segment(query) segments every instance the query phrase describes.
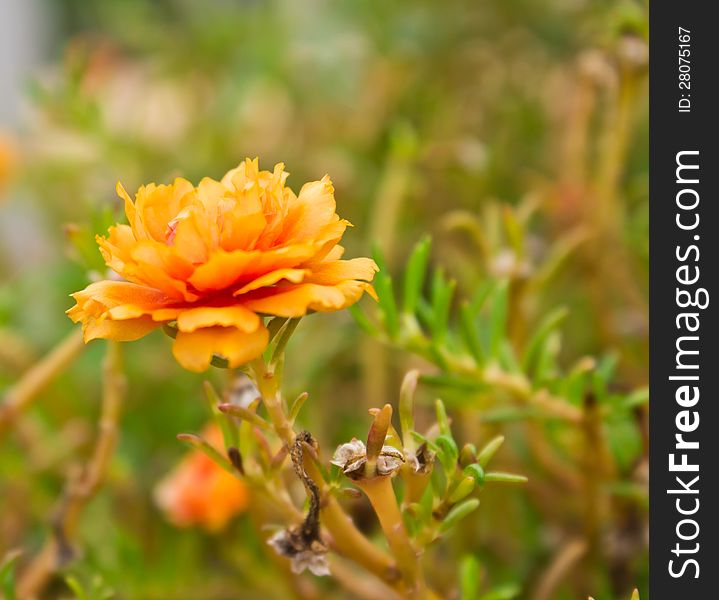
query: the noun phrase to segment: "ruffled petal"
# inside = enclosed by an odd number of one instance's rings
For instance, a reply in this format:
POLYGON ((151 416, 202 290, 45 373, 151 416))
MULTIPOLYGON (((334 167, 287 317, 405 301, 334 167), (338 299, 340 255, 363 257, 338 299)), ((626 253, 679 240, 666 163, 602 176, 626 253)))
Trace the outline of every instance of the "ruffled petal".
POLYGON ((144 316, 138 318, 122 320, 113 320, 109 318, 98 318, 90 317, 83 324, 83 333, 85 342, 100 338, 123 342, 136 340, 146 335, 161 325, 148 316, 144 316))
POLYGON ((205 264, 198 266, 189 280, 190 284, 199 291, 216 291, 225 289, 240 281, 245 283, 274 270, 292 268, 313 256, 315 249, 312 245, 293 245, 264 252, 256 250, 251 252, 240 250, 229 252, 218 250, 213 253, 205 264))
POLYGON ((178 331, 190 333, 202 328, 217 326, 228 327, 235 327, 241 331, 248 333, 256 331, 261 326, 261 320, 257 314, 240 305, 218 307, 212 306, 204 306, 182 310, 177 318, 178 331))
POLYGON ((295 239, 299 240, 313 238, 324 227, 336 219, 336 204, 334 196, 334 188, 329 176, 325 175, 322 180, 308 183, 303 186, 299 194, 289 207, 283 239, 288 240, 295 239))
POLYGON ((193 202, 197 202, 194 187, 190 182, 182 178, 176 178, 172 185, 159 185, 151 184, 140 188, 136 194, 135 207, 137 214, 150 237, 158 241, 164 242, 167 236, 168 225, 180 212, 184 208, 193 202))
POLYGON ((358 280, 371 281, 375 274, 379 270, 374 260, 367 258, 357 258, 349 260, 335 260, 325 261, 315 265, 312 270, 310 275, 304 280, 308 283, 315 283, 325 285, 333 285, 348 280, 358 280))
POLYGON ((306 276, 312 272, 305 269, 277 269, 261 276, 251 281, 233 293, 235 297, 257 289, 271 286, 283 280, 293 283, 301 283, 306 276))
POLYGON ((199 329, 191 333, 178 331, 173 346, 173 354, 178 362, 186 369, 197 372, 201 372, 209 368, 213 356, 217 355, 226 359, 230 367, 234 368, 246 363, 261 355, 266 347, 269 340, 269 333, 265 327, 261 326, 256 331, 249 333, 243 332, 233 327, 214 327, 199 329))
POLYGON ((340 310, 356 303, 365 291, 373 293, 372 286, 365 282, 351 280, 332 286, 305 283, 297 285, 290 285, 268 289, 262 289, 243 297, 243 304, 249 309, 260 313, 292 318, 303 316, 310 310, 323 312, 340 310))

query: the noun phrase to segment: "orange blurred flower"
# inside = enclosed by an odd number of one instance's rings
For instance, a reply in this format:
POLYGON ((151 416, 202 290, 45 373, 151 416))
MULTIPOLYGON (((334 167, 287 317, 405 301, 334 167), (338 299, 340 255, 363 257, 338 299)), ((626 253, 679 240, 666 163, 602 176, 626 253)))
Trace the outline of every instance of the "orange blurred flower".
MULTIPOLYGON (((220 467, 200 450, 192 450, 180 463, 155 489, 155 500, 173 524, 183 527, 197 525, 212 531, 218 531, 225 527, 231 518, 243 512, 249 506, 249 493, 244 483, 220 467)), ((221 447, 222 437, 218 427, 212 426, 206 429, 202 437, 217 448, 221 447)))
POLYGON ((338 216, 330 176, 304 185, 297 196, 285 183, 288 174, 281 163, 272 172, 259 170, 258 160, 246 160, 218 181, 205 177, 197 187, 179 177, 170 185, 146 185, 139 189, 133 202, 119 183, 118 194, 123 198, 129 224, 110 227, 108 238, 97 237, 106 264, 127 281, 100 281, 73 295, 77 304, 67 312, 73 321, 82 322, 86 342, 97 337, 124 341, 138 339, 164 323, 175 322, 177 331, 172 353, 184 368, 195 371, 207 370, 214 354, 225 358, 232 368, 258 357, 268 344, 268 332, 260 315, 299 317, 310 311, 335 311, 354 304, 365 291, 375 295, 370 283, 378 266, 369 258, 340 260, 344 249, 338 243, 349 223, 338 216))
POLYGON ((6 187, 12 176, 16 166, 16 153, 14 144, 11 139, 0 132, 0 195, 4 192, 6 187))

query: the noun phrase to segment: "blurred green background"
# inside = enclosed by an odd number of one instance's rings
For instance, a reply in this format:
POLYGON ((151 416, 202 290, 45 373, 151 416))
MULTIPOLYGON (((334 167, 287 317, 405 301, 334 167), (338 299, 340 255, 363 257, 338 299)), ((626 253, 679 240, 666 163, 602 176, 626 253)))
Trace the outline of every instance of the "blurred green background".
MULTIPOLYGON (((2 6, 5 29, 31 4, 37 24, 30 72, 8 75, 2 86, 23 99, 20 108, 4 111, 0 140, 0 386, 7 388, 73 328, 63 312, 72 305, 68 294, 86 286, 89 273, 104 268, 91 237, 123 216, 113 188, 120 179, 128 190, 150 181, 165 182, 180 174, 195 182, 205 175, 217 178, 247 156, 258 156, 264 169, 284 161, 294 189, 329 172, 335 185, 339 214, 356 225, 343 239, 350 256, 367 255, 375 244, 384 252, 390 272, 400 276, 412 246, 426 233, 433 237, 431 264, 457 280, 457 297, 471 297, 484 280, 509 276, 518 295, 509 315, 509 341, 520 346, 541 317, 560 305, 568 307, 558 360, 567 367, 588 354, 616 363, 611 389, 621 393, 647 385, 648 123, 646 67, 647 6, 645 2, 571 0, 325 1, 117 0, 98 2, 59 0, 2 6), (506 214, 516 214, 522 249, 513 244, 506 214)), ((171 527, 152 501, 153 486, 185 453, 174 434, 200 430, 207 418, 200 377, 182 371, 169 353, 169 340, 159 332, 124 348, 129 388, 119 447, 105 487, 82 515, 80 556, 67 568, 86 582, 98 577, 122 599, 289 598, 260 553, 261 542, 243 516, 219 535, 171 527)), ((523 420, 483 423, 478 405, 467 393, 423 386, 418 395, 427 407, 438 394, 457 407, 462 441, 499 430, 511 440, 504 461, 530 478, 530 486, 487 491, 477 512, 445 551, 451 562, 467 552, 479 558, 487 583, 514 586, 502 597, 567 600, 590 588, 597 599, 625 598, 636 585, 647 599, 646 410, 643 405, 604 424, 617 467, 602 493, 613 517, 603 525, 597 552, 542 597, 542 588, 559 552, 582 531, 583 510, 529 443, 523 420)), ((45 538, 52 509, 69 472, 86 458, 95 436, 103 343, 94 341, 0 440, 0 555, 19 546, 30 556, 45 538)), ((367 407, 395 401, 402 375, 410 366, 433 372, 434 367, 404 348, 386 349, 342 313, 304 319, 289 349, 286 394, 311 393, 302 421, 327 448, 365 431, 367 407)), ((575 459, 571 436, 541 422, 553 445, 558 474, 575 459)), ((443 563, 435 575, 451 598, 455 565, 443 563)), ((47 598, 73 597, 60 578, 47 591, 47 598)), ((208 377, 220 385, 224 374, 215 370, 208 377)), ((344 597, 329 586, 326 597, 344 597)))

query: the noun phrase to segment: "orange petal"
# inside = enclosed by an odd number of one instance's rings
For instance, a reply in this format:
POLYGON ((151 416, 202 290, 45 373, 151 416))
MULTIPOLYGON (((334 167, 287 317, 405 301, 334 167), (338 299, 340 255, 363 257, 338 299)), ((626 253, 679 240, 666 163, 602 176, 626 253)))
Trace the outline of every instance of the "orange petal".
POLYGON ((135 208, 145 228, 150 236, 157 241, 165 242, 169 222, 176 217, 181 210, 194 201, 198 202, 194 193, 194 186, 188 181, 182 178, 176 178, 172 185, 154 185, 142 186, 137 193, 135 203, 135 208))
POLYGON ((250 264, 259 257, 259 252, 253 251, 249 252, 242 250, 230 252, 219 249, 212 254, 207 262, 197 267, 193 274, 188 280, 193 287, 200 291, 215 291, 225 289, 237 281, 248 268, 250 264))
POLYGON ((116 188, 116 192, 120 198, 124 201, 125 212, 130 226, 134 234, 137 239, 147 239, 149 235, 140 218, 137 212, 135 205, 121 183, 117 181, 116 188))
POLYGON ((188 206, 181 211, 168 225, 169 230, 167 240, 183 258, 194 264, 204 263, 207 259, 210 251, 216 246, 218 237, 217 224, 210 221, 202 206, 188 206))
POLYGON ((257 186, 253 186, 253 188, 245 194, 237 194, 232 198, 230 206, 226 207, 220 218, 221 222, 220 245, 226 250, 230 251, 238 249, 249 250, 253 248, 266 226, 266 220, 262 206, 259 199, 257 186))
POLYGON ((326 175, 321 181, 316 181, 305 184, 296 198, 289 208, 287 220, 291 225, 283 236, 285 240, 296 239, 301 240, 315 237, 318 232, 335 218, 336 205, 334 197, 334 189, 330 177, 326 175))
POLYGON ((91 317, 83 324, 84 340, 86 343, 96 338, 109 339, 116 341, 133 341, 146 335, 161 325, 147 315, 139 318, 115 321, 108 318, 97 318, 91 317))
POLYGON ((286 280, 296 284, 302 282, 305 276, 311 271, 303 269, 277 269, 261 276, 251 281, 233 293, 234 297, 263 287, 268 287, 277 283, 282 280, 286 280))
POLYGON ((324 285, 334 285, 346 280, 358 280, 371 281, 375 273, 379 270, 374 260, 367 258, 356 258, 349 260, 335 260, 322 262, 314 265, 311 275, 304 280, 308 283, 316 283, 324 285))
POLYGON ((255 296, 243 300, 244 305, 255 312, 284 317, 297 317, 305 315, 308 310, 312 310, 326 312, 340 310, 355 303, 365 291, 370 291, 372 286, 367 283, 351 280, 340 283, 335 286, 328 286, 306 283, 258 290, 255 296))
POLYGON ((177 326, 180 331, 190 333, 202 328, 206 328, 214 326, 233 327, 248 333, 256 331, 261 323, 259 316, 253 312, 239 305, 219 307, 207 306, 183 310, 177 317, 177 326))
POLYGON ((159 308, 171 303, 172 299, 159 290, 128 282, 105 280, 90 284, 83 290, 71 295, 77 302, 79 307, 83 307, 87 302, 94 302, 106 309, 111 309, 126 304, 134 305, 152 308, 159 308))
POLYGON ((230 252, 217 249, 205 264, 198 266, 188 281, 199 291, 220 290, 225 289, 240 280, 247 282, 274 270, 294 267, 313 256, 315 249, 312 245, 304 244, 278 248, 266 252, 237 250, 230 252))
POLYGON ((261 355, 266 347, 269 340, 269 334, 265 326, 260 326, 257 330, 251 333, 245 333, 233 327, 214 327, 199 329, 191 333, 178 331, 173 347, 173 354, 178 362, 185 368, 192 371, 199 372, 206 370, 215 354, 227 359, 230 367, 234 368, 246 363, 261 355))

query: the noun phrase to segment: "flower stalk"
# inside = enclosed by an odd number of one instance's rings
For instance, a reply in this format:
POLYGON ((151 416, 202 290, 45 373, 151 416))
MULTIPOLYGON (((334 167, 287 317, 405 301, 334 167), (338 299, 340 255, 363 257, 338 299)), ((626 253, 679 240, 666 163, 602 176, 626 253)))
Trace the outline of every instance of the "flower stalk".
POLYGON ((27 408, 42 390, 73 361, 84 347, 81 330, 74 330, 60 342, 57 346, 25 373, 21 379, 11 388, 6 392, 0 407, 0 435, 6 431, 18 415, 27 408))

